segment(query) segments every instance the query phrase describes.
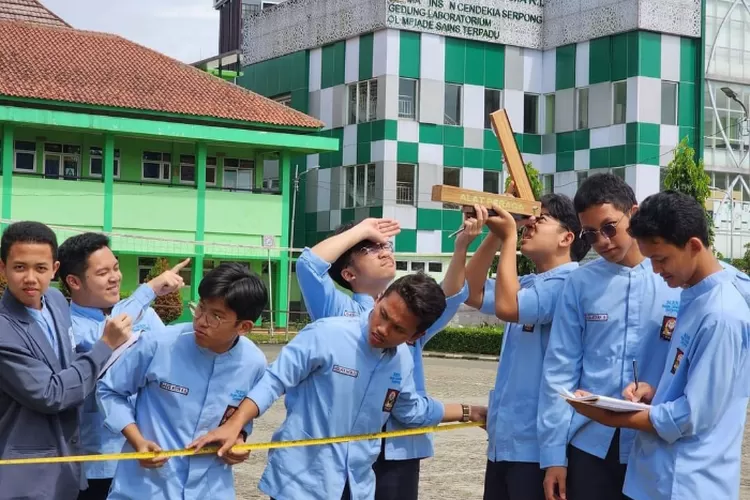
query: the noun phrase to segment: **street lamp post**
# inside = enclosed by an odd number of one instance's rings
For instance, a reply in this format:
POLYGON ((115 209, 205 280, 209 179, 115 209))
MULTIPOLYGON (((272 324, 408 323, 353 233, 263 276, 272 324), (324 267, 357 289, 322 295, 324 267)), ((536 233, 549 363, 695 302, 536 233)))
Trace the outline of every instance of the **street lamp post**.
POLYGON ((315 166, 300 172, 298 163, 295 167, 295 176, 293 180, 293 192, 290 236, 289 241, 290 250, 289 251, 290 255, 288 265, 287 299, 286 307, 287 317, 285 332, 285 337, 287 341, 289 337, 290 309, 291 293, 291 278, 292 274, 291 269, 293 260, 291 248, 293 248, 294 235, 296 215, 296 208, 297 196, 299 189, 299 182, 301 178, 312 171, 319 169, 319 166, 315 166))
POLYGON ((744 113, 744 120, 741 120, 745 127, 741 127, 740 130, 741 135, 747 135, 748 131, 747 126, 750 115, 748 114, 748 110, 744 103, 740 100, 738 94, 734 90, 729 87, 722 87, 721 90, 727 97, 737 103, 742 109, 744 113))
MULTIPOLYGON (((730 236, 730 259, 734 259, 733 253, 734 241, 734 201, 730 192, 726 190, 713 186, 709 186, 709 189, 720 192, 724 194, 725 199, 728 199, 729 208, 730 212, 730 226, 729 230, 730 236)), ((721 204, 723 207, 723 200, 721 204)))

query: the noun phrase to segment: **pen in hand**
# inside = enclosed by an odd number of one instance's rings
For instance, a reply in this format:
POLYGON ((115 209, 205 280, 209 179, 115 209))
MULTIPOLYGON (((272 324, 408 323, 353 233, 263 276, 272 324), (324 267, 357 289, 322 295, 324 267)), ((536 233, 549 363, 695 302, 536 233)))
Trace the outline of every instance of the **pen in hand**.
POLYGON ((638 389, 638 381, 637 366, 637 362, 634 358, 633 363, 633 372, 635 387, 636 392, 638 389))

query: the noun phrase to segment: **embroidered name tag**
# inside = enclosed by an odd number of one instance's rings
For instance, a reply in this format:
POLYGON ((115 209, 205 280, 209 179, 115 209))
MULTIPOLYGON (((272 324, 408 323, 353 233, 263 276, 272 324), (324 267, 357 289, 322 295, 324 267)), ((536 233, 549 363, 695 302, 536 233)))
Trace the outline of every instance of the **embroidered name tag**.
POLYGON ((664 315, 660 333, 660 338, 663 340, 670 341, 672 337, 676 324, 676 318, 671 316, 665 316, 664 315))
POLYGON ((385 412, 391 412, 398 396, 400 391, 393 389, 388 389, 384 402, 382 410, 385 412))
POLYGON ((344 367, 339 365, 334 365, 332 371, 339 374, 355 378, 358 377, 358 370, 353 369, 344 367))
POLYGON ((608 314, 595 314, 587 313, 589 314, 585 314, 585 319, 586 321, 597 322, 604 322, 608 321, 608 314))
POLYGON ((346 317, 356 317, 357 315, 357 313, 352 311, 344 311, 343 315, 346 317))
POLYGON ((164 390, 186 396, 189 392, 188 388, 169 383, 165 382, 160 382, 159 387, 164 390))

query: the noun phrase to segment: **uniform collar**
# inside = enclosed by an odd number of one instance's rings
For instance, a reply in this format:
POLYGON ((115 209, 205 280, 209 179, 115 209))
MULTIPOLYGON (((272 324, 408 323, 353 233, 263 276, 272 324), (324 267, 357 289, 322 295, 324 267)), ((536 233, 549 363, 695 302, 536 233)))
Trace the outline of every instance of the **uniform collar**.
POLYGON ((564 264, 560 265, 545 272, 540 274, 536 274, 535 277, 545 279, 549 277, 553 276, 561 272, 568 272, 573 270, 579 267, 579 262, 569 262, 564 264))
POLYGON ((45 296, 41 296, 41 309, 37 310, 35 308, 27 307, 29 306, 24 306, 32 317, 36 319, 42 315, 47 305, 45 298, 45 296))
POLYGON ((190 332, 194 344, 196 348, 200 353, 209 358, 221 359, 226 358, 231 358, 238 351, 237 346, 240 341, 240 337, 238 337, 232 347, 227 351, 223 353, 217 353, 209 349, 199 346, 195 340, 195 332, 190 332))
POLYGON ((101 310, 101 309, 83 306, 80 305, 71 300, 70 306, 70 310, 72 315, 80 316, 97 321, 103 321, 106 319, 105 315, 101 310))
POLYGON ((683 290, 681 296, 681 305, 683 306, 701 296, 720 284, 731 281, 735 275, 731 270, 724 269, 710 275, 691 287, 683 290))
POLYGON ((600 256, 600 266, 614 274, 625 275, 634 275, 641 274, 645 272, 649 273, 653 272, 650 259, 646 258, 639 264, 633 267, 624 266, 620 264, 610 262, 600 256))
POLYGON ((365 309, 373 308, 375 301, 372 296, 367 294, 361 293, 355 293, 351 296, 353 300, 360 305, 365 309))

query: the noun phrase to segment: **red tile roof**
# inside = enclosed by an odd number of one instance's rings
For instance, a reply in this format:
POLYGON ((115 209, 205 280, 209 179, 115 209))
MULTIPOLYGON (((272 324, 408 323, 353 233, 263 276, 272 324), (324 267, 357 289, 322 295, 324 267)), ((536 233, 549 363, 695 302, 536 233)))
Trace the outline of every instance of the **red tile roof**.
POLYGON ((324 125, 318 120, 152 50, 115 35, 24 22, 0 20, 0 95, 120 108, 131 110, 144 110, 198 117, 210 117, 252 123, 317 129, 324 125))
POLYGON ((0 0, 0 20, 13 20, 31 22, 54 26, 68 27, 70 26, 36 0, 0 0))

